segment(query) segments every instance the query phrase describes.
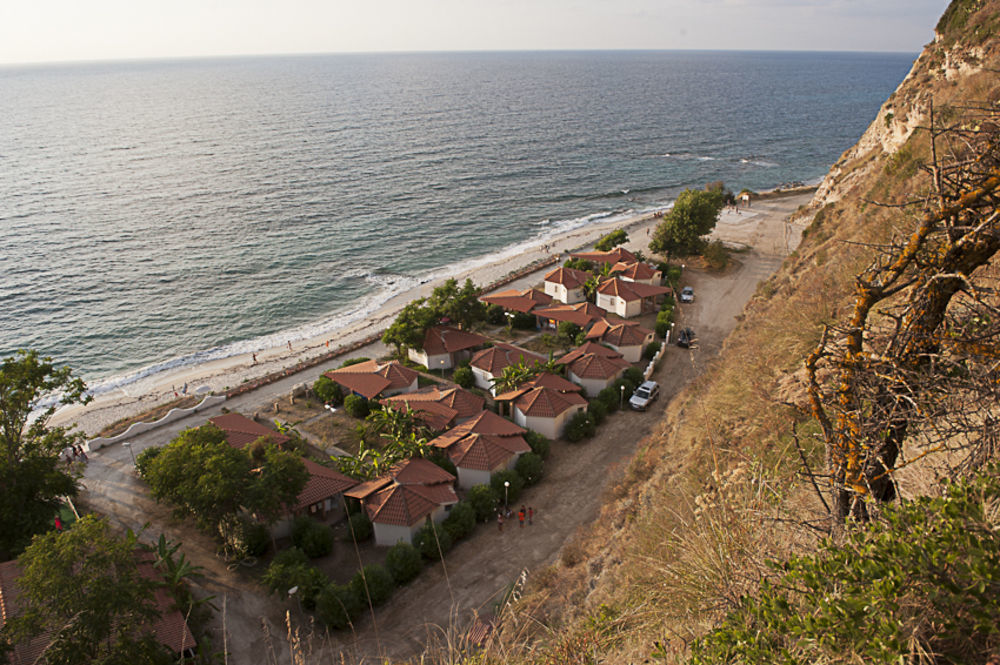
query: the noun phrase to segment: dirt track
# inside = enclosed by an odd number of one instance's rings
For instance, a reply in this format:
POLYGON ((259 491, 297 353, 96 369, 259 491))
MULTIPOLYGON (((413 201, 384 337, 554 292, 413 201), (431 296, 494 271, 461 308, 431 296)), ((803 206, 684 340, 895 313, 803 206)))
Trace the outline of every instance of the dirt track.
MULTIPOLYGON (((654 378, 662 384, 663 396, 648 413, 620 412, 609 417, 593 440, 581 444, 555 443, 541 484, 526 491, 519 502, 536 508, 535 524, 520 529, 515 522, 506 524, 501 534, 493 523, 483 526, 448 553, 445 563, 427 567, 419 577, 375 612, 374 621, 367 613, 357 623, 355 632, 319 638, 313 644, 320 654, 309 662, 341 662, 333 656, 340 651, 349 662, 381 662, 384 657, 403 659, 418 653, 430 634, 438 636, 450 625, 466 628, 474 612, 489 613, 493 602, 524 572, 528 575, 554 562, 563 546, 579 528, 596 518, 604 488, 618 478, 639 441, 650 432, 673 397, 714 358, 757 284, 774 272, 786 254, 797 245, 800 230, 784 223, 790 213, 809 200, 809 194, 765 201, 740 216, 725 215, 717 230, 718 237, 754 247, 747 253, 736 255, 740 265, 720 276, 688 268, 682 281, 695 287, 695 303, 679 306, 679 325, 694 327, 699 340, 695 348, 684 350, 671 345, 654 378)), ((85 478, 87 504, 133 530, 150 521, 149 535, 165 534, 182 543, 189 558, 208 572, 202 591, 216 595, 216 604, 227 609, 215 619, 216 649, 227 643, 230 663, 289 662, 288 648, 283 646, 285 610, 299 616, 295 605, 269 597, 245 572, 228 570, 214 554, 215 542, 194 530, 190 522, 177 522, 146 496, 142 484, 135 479, 128 450, 117 446, 94 453, 85 478), (273 640, 266 637, 261 626, 266 626, 273 640)), ((251 413, 290 391, 291 384, 316 378, 292 376, 288 386, 276 384, 260 394, 250 394, 236 403, 227 403, 228 409, 251 413)), ((146 446, 166 443, 181 429, 202 423, 215 412, 210 411, 135 438, 133 450, 137 453, 146 446)))

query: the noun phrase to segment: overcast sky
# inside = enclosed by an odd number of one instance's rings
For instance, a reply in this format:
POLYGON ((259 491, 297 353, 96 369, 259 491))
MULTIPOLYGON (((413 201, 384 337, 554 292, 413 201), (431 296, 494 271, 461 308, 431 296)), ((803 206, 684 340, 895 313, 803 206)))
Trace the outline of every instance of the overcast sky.
POLYGON ((0 0, 0 63, 151 58, 251 54, 416 51, 592 49, 697 49, 917 51, 933 37, 933 28, 949 0, 0 0))

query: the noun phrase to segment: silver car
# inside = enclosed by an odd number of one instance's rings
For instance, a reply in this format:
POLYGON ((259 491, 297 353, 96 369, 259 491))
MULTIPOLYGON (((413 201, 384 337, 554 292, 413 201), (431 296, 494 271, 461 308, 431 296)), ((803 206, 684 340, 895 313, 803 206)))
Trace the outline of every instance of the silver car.
POLYGON ((629 405, 633 410, 645 411, 649 404, 657 399, 659 395, 659 386, 657 382, 653 381, 644 381, 635 391, 629 400, 629 405))
POLYGON ((682 289, 680 296, 680 303, 690 303, 694 301, 694 290, 692 286, 687 286, 682 289))

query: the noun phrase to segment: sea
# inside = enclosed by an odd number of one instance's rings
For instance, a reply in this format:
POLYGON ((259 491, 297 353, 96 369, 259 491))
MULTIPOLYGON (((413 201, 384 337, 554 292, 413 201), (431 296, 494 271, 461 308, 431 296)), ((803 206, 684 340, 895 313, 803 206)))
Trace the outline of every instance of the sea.
POLYGON ((72 367, 97 392, 116 390, 150 374, 335 331, 417 284, 537 244, 573 228, 665 207, 683 189, 721 180, 734 191, 816 181, 859 137, 912 65, 916 53, 674 52, 507 52, 332 55, 170 60, 0 67, 0 358, 29 347, 72 367))

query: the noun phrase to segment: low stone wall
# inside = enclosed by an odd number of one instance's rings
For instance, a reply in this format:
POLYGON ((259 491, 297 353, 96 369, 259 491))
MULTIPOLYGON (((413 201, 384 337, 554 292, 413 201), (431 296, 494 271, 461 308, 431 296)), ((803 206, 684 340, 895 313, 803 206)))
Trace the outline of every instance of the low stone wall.
POLYGON ((174 408, 158 420, 149 423, 143 422, 132 423, 123 433, 110 437, 100 437, 89 440, 85 444, 85 448, 89 451, 97 450, 112 444, 122 442, 134 436, 175 421, 202 410, 226 401, 227 397, 222 395, 211 395, 205 397, 199 404, 189 408, 174 408))

